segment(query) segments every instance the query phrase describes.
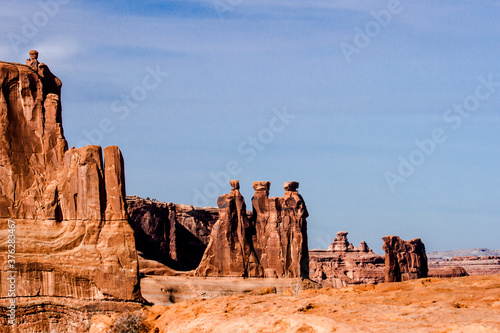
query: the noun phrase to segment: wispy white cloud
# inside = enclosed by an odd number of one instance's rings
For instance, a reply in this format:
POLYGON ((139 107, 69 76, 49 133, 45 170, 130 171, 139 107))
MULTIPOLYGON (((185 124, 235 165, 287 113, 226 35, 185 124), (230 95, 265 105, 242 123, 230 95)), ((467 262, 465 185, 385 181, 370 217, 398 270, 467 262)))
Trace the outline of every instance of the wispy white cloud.
POLYGON ((317 0, 313 1, 293 0, 286 1, 274 0, 269 1, 261 0, 256 1, 252 1, 253 4, 257 4, 263 6, 271 6, 292 8, 315 9, 341 9, 357 11, 365 11, 370 10, 376 8, 380 8, 388 4, 386 1, 376 0, 372 1, 360 0, 317 0))

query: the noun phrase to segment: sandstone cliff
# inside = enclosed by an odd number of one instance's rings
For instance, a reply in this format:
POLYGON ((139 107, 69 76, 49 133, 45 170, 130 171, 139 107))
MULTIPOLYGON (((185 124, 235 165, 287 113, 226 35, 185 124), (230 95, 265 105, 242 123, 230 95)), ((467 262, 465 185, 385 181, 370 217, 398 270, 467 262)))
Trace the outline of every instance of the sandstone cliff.
POLYGON ((5 301, 7 293, 6 273, 10 269, 6 266, 8 219, 15 221, 16 243, 17 296, 20 300, 24 297, 60 297, 90 300, 104 299, 113 300, 140 300, 137 256, 132 228, 128 225, 125 207, 125 190, 123 160, 120 150, 114 145, 103 150, 96 146, 69 149, 63 133, 60 98, 61 83, 50 71, 46 65, 39 63, 32 67, 19 64, 0 62, 0 259, 3 264, 0 271, 0 297, 5 301))
POLYGON ((135 197, 127 197, 127 206, 131 226, 135 230, 136 244, 142 263, 141 271, 147 274, 155 274, 178 275, 179 273, 168 268, 184 271, 196 269, 197 276, 223 276, 276 277, 291 278, 308 277, 309 258, 307 244, 307 211, 304 201, 297 191, 298 183, 294 182, 284 183, 285 195, 281 198, 268 198, 270 182, 254 182, 255 195, 252 199, 253 212, 247 211, 244 199, 239 192, 239 182, 231 181, 232 193, 221 196, 218 201, 218 208, 202 208, 185 205, 180 205, 135 197))

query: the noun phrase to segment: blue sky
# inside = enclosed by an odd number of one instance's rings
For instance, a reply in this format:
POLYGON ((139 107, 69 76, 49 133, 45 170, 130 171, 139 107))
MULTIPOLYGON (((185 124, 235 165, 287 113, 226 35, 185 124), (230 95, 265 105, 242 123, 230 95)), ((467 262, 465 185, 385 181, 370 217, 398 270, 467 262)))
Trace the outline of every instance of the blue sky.
POLYGON ((63 82, 63 122, 70 147, 88 144, 118 145, 126 157, 127 193, 169 202, 215 206, 217 196, 230 191, 225 177, 239 179, 249 210, 253 191, 251 181, 271 180, 271 196, 283 195, 282 183, 296 180, 309 209, 309 247, 326 248, 339 230, 349 231, 349 239, 357 246, 363 239, 378 253, 383 253, 381 237, 394 234, 406 239, 421 237, 429 251, 479 247, 500 248, 500 177, 499 113, 500 99, 500 5, 494 1, 363 1, 359 0, 303 1, 294 0, 124 1, 93 1, 63 0, 25 1, 3 0, 0 15, 0 60, 24 63, 30 49, 38 49, 40 57, 63 82))

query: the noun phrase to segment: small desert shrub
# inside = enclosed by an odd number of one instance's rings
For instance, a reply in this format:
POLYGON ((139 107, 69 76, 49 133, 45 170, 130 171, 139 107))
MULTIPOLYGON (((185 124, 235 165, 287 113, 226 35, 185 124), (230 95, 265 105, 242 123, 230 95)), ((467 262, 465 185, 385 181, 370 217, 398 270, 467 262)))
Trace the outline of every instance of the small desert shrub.
POLYGON ((150 326, 146 323, 144 314, 141 312, 135 312, 131 313, 126 313, 121 315, 115 319, 111 328, 111 333, 145 333, 149 331, 150 326))

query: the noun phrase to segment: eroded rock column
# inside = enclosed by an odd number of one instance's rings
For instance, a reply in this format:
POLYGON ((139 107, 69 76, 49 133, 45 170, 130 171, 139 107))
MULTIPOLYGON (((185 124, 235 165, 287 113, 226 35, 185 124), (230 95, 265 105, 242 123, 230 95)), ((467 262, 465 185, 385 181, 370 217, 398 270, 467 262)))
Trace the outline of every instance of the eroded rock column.
POLYGON ((385 252, 385 282, 396 282, 427 277, 428 273, 428 267, 427 258, 424 245, 420 238, 413 239, 408 241, 404 241, 397 236, 386 236, 382 238, 384 243, 383 248, 385 252))
POLYGON ((254 238, 254 244, 266 277, 308 277, 308 270, 307 225, 306 218, 308 214, 304 201, 297 191, 299 183, 295 182, 288 182, 284 184, 285 193, 282 198, 268 198, 270 182, 253 182, 255 193, 252 199, 253 211, 253 219, 255 223, 256 234, 254 238))
POLYGON ((219 218, 213 227, 210 237, 210 241, 204 254, 201 262, 196 271, 196 276, 218 276, 241 277, 263 277, 263 272, 253 248, 252 239, 250 232, 251 226, 247 214, 244 199, 239 190, 239 181, 233 179, 230 183, 232 188, 231 193, 222 195, 218 198, 219 218))

